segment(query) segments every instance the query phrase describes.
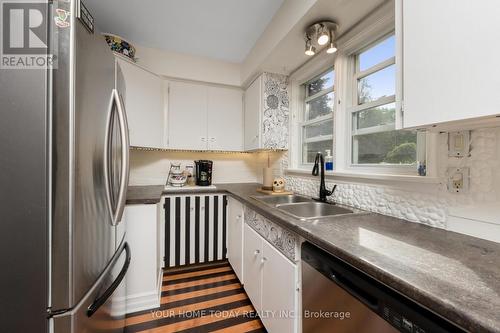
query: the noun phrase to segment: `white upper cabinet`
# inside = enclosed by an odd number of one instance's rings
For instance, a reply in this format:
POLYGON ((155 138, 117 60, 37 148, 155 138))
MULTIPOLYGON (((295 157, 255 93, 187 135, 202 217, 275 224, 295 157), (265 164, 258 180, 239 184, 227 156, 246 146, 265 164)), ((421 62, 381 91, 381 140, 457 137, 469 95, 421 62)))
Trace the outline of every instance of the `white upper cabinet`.
POLYGON ((180 82, 169 82, 168 109, 168 123, 169 131, 168 148, 173 149, 202 150, 207 149, 207 87, 203 85, 180 82))
POLYGON ((163 148, 165 144, 164 140, 165 136, 165 132, 163 80, 159 77, 133 64, 118 58, 117 62, 122 73, 125 86, 125 92, 122 91, 123 97, 128 119, 130 142, 132 146, 159 148, 163 148))
POLYGON ((246 151, 261 149, 288 149, 289 109, 289 98, 287 77, 279 74, 263 73, 246 89, 245 93, 244 128, 245 126, 244 141, 244 146, 246 151))
POLYGON ((243 147, 243 92, 239 89, 215 87, 208 87, 208 106, 207 110, 208 120, 207 145, 209 150, 242 151, 243 147))
POLYGON ((245 126, 244 131, 244 146, 245 150, 255 150, 260 148, 260 139, 261 119, 260 121, 262 98, 262 75, 249 86, 245 93, 245 99, 244 122, 245 126))
POLYGON ((171 81, 169 85, 168 104, 168 117, 169 131, 168 148, 173 149, 239 151, 243 149, 243 137, 242 132, 243 126, 242 113, 243 106, 242 91, 236 88, 215 87, 202 84, 171 81))
POLYGON ((498 64, 498 55, 500 51, 500 45, 497 41, 500 28, 500 7, 497 0, 472 1, 468 0, 396 0, 396 32, 399 44, 397 59, 399 70, 399 99, 403 104, 403 127, 408 128, 428 127, 437 124, 467 120, 484 117, 488 118, 500 114, 500 68, 498 64))

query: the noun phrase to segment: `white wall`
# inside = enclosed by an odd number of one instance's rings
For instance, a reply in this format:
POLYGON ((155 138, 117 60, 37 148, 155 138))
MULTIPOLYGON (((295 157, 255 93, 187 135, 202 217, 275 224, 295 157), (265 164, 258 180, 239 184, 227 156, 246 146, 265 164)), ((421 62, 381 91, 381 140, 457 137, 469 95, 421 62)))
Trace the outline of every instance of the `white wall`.
POLYGON ((136 45, 136 54, 138 58, 137 63, 156 74, 174 78, 237 86, 241 85, 240 65, 233 63, 202 57, 140 46, 136 45))
MULTIPOLYGON (((133 186, 138 185, 162 185, 166 183, 167 177, 171 162, 181 162, 183 166, 187 163, 191 163, 195 160, 204 159, 212 160, 214 162, 213 171, 213 183, 241 183, 262 182, 262 168, 266 166, 268 153, 216 153, 145 151, 132 150, 130 157, 131 169, 129 185, 133 186)), ((276 152, 270 153, 272 166, 275 170, 275 174, 281 174, 281 157, 282 153, 276 152)))

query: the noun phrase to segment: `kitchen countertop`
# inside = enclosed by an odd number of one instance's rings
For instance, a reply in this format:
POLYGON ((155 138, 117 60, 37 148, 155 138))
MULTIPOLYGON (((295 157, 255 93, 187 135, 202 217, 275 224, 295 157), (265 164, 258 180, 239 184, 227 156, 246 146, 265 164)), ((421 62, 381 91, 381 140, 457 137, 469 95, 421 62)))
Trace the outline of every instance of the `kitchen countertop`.
POLYGON ((165 186, 163 185, 150 185, 148 186, 129 186, 127 192, 127 196, 126 203, 127 205, 138 204, 156 204, 160 202, 161 196, 164 190, 165 186))
MULTIPOLYGON (((500 332, 500 244, 379 214, 372 213, 356 215, 344 215, 312 221, 304 221, 293 218, 250 197, 262 194, 255 191, 260 184, 219 184, 216 189, 207 192, 226 192, 266 218, 300 235, 308 241, 320 247, 397 291, 471 332, 500 332)), ((148 186, 144 187, 130 187, 127 203, 149 203, 153 201, 159 202, 163 190, 163 186, 148 186)))

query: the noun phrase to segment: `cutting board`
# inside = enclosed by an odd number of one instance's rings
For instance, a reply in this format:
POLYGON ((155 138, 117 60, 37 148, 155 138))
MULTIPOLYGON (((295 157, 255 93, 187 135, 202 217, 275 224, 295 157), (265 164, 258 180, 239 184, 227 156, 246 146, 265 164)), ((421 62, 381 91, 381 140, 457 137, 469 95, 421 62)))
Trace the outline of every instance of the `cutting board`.
POLYGON ((268 195, 293 195, 294 193, 290 191, 276 192, 271 191, 273 190, 265 190, 261 188, 259 188, 258 187, 257 192, 264 193, 268 195))

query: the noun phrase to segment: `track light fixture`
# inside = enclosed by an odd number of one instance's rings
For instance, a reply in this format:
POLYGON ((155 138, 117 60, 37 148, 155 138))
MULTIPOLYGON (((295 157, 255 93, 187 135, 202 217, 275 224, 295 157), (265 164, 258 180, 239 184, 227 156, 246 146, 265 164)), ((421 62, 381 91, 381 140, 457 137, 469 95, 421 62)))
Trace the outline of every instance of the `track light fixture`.
POLYGON ((305 32, 304 36, 306 45, 305 48, 305 55, 312 56, 316 54, 316 45, 320 48, 327 45, 327 53, 332 54, 336 52, 337 50, 335 39, 338 26, 335 22, 329 21, 320 21, 308 27, 305 32))
POLYGON ((336 52, 337 50, 337 48, 336 43, 332 42, 330 42, 330 44, 326 52, 329 54, 332 54, 336 52))
POLYGON ((326 45, 330 40, 330 32, 326 27, 325 25, 321 24, 320 25, 320 29, 319 27, 318 32, 317 43, 322 46, 322 45, 326 45))
POLYGON ((309 39, 310 40, 306 40, 306 44, 305 53, 307 56, 311 56, 315 55, 316 49, 312 44, 311 40, 309 39))

